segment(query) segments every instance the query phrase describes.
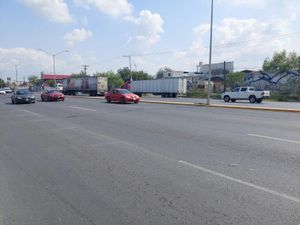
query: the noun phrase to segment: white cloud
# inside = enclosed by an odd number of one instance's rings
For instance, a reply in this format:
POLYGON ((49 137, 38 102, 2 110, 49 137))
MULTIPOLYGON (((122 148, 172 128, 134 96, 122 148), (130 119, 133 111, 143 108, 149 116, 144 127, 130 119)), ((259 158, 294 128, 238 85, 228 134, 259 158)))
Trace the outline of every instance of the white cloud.
POLYGON ((81 5, 85 7, 86 8, 95 7, 103 13, 110 15, 117 18, 118 17, 126 16, 131 14, 133 7, 127 0, 74 0, 75 4, 81 5))
MULTIPOLYGON (((27 77, 34 74, 39 76, 42 71, 46 73, 53 74, 53 61, 52 56, 42 51, 36 49, 26 48, 0 48, 0 70, 3 76, 3 78, 10 77, 15 81, 15 69, 14 65, 18 64, 18 80, 23 80, 23 77, 27 77)), ((83 63, 83 59, 79 54, 71 53, 65 53, 64 55, 60 55, 56 57, 56 74, 69 74, 75 72, 79 72, 83 63)))
MULTIPOLYGON (((297 41, 297 36, 292 33, 290 29, 290 20, 284 19, 271 19, 263 21, 254 18, 250 19, 225 18, 218 24, 214 24, 213 35, 213 62, 231 61, 235 61, 236 68, 245 68, 260 67, 262 64, 265 57, 272 55, 274 51, 280 51, 283 49, 290 51, 300 51, 300 47, 297 41)), ((203 24, 194 29, 195 37, 194 41, 188 51, 177 52, 175 56, 181 64, 192 68, 200 61, 207 63, 208 59, 209 24, 203 24)))
POLYGON ((72 19, 69 13, 69 10, 67 4, 63 1, 65 0, 21 0, 25 3, 24 4, 28 6, 33 10, 42 16, 46 18, 51 22, 66 23, 72 22, 72 19))
POLYGON ((163 27, 164 22, 161 16, 157 13, 153 13, 148 10, 144 10, 140 11, 139 16, 135 17, 132 15, 133 7, 127 0, 74 0, 74 4, 80 5, 88 9, 95 7, 103 13, 107 14, 116 18, 120 18, 124 20, 132 23, 136 25, 135 35, 130 35, 128 42, 129 43, 135 46, 136 49, 139 49, 151 46, 159 41, 161 36, 160 35, 164 32, 163 27))
POLYGON ((131 44, 138 45, 150 46, 156 43, 160 40, 160 34, 164 32, 163 26, 164 22, 162 18, 159 14, 155 13, 150 12, 152 11, 146 10, 144 10, 140 12, 139 17, 135 18, 131 17, 127 17, 126 20, 132 22, 137 25, 137 33, 134 37, 130 37, 128 42, 131 44))
POLYGON ((69 47, 73 47, 76 43, 83 42, 92 36, 92 32, 83 28, 79 29, 75 29, 71 32, 64 35, 64 39, 69 47))

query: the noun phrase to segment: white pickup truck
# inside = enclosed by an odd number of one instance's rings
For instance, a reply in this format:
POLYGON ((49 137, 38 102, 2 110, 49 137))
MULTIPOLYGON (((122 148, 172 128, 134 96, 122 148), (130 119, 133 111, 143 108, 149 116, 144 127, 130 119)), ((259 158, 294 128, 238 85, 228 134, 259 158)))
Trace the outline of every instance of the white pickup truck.
POLYGON ((237 100, 249 100, 250 103, 261 103, 262 101, 262 99, 270 97, 270 91, 256 91, 254 87, 237 87, 239 88, 235 88, 230 92, 226 92, 222 93, 222 99, 226 102, 230 102, 228 101, 234 102, 237 100))

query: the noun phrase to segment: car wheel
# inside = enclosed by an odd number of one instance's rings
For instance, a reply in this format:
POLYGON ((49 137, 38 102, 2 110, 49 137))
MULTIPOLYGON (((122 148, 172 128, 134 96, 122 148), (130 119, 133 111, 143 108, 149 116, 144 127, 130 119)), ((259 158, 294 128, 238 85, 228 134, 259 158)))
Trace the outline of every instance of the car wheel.
POLYGON ((120 101, 121 104, 125 104, 126 103, 125 98, 121 98, 120 101))
POLYGON ((136 104, 139 102, 137 101, 133 102, 136 104))
POLYGON ((252 95, 252 96, 249 97, 249 102, 251 103, 255 103, 256 101, 256 97, 252 95))
POLYGON ((109 97, 105 100, 107 100, 107 103, 111 103, 111 99, 109 97))
POLYGON ((256 99, 257 104, 258 103, 261 103, 262 101, 262 99, 256 99))
POLYGON ((41 96, 41 101, 44 102, 44 98, 42 97, 41 96))
POLYGON ((47 101, 49 101, 50 103, 51 99, 50 96, 49 98, 48 96, 47 101))
POLYGON ((225 95, 223 99, 225 102, 229 102, 230 101, 230 97, 227 95, 226 96, 225 95))

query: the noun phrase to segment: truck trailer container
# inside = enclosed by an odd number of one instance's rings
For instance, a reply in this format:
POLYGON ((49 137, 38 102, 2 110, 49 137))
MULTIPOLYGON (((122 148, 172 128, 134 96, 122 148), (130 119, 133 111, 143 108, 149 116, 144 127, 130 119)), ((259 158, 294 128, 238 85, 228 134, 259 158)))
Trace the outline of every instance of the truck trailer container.
POLYGON ((108 91, 108 85, 107 78, 105 77, 69 77, 71 78, 64 79, 63 82, 63 93, 67 95, 75 95, 79 92, 84 93, 88 93, 90 96, 103 95, 108 91))
POLYGON ((186 78, 169 78, 167 79, 143 80, 132 81, 129 89, 134 93, 140 96, 143 94, 148 94, 150 93, 156 95, 161 95, 162 98, 171 97, 176 98, 178 94, 179 95, 185 95, 187 90, 187 82, 186 78))

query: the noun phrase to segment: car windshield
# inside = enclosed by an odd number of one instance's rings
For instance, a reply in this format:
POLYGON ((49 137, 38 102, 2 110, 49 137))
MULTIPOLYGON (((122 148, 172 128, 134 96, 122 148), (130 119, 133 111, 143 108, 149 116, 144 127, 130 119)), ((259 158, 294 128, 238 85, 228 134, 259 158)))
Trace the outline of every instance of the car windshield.
POLYGON ((61 93, 56 90, 49 90, 48 93, 61 93))
POLYGON ((131 94, 133 93, 125 89, 121 89, 118 91, 122 94, 131 94))
POLYGON ((31 92, 27 90, 20 90, 15 93, 18 95, 26 95, 31 94, 31 92))

